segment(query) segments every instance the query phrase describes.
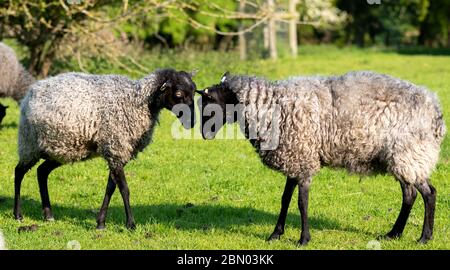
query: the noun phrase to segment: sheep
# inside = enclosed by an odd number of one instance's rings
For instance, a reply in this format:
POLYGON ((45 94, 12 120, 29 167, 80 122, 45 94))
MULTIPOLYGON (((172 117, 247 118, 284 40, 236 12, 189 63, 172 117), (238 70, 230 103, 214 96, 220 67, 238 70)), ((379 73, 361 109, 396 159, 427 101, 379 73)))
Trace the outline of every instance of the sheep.
POLYGON ((4 238, 1 229, 0 232, 0 250, 7 250, 4 238))
POLYGON ((95 75, 80 73, 66 73, 37 82, 32 86, 22 102, 18 141, 19 161, 15 169, 15 192, 14 217, 18 220, 22 220, 20 201, 20 189, 22 180, 26 172, 34 166, 41 158, 45 160, 37 169, 37 174, 44 218, 50 222, 53 218, 47 185, 48 175, 55 169, 64 164, 77 162, 100 156, 107 161, 109 168, 109 176, 103 203, 97 218, 97 229, 104 229, 107 209, 111 198, 117 185, 124 201, 127 229, 135 229, 135 224, 129 202, 129 191, 124 173, 124 166, 151 142, 153 130, 158 121, 160 112, 163 108, 171 109, 184 104, 186 108, 182 117, 177 115, 185 128, 192 128, 195 122, 193 95, 194 97, 196 86, 192 79, 193 74, 171 69, 160 69, 139 80, 132 80, 124 76, 116 75, 95 75))
POLYGON ((6 115, 6 109, 9 107, 7 106, 2 105, 4 104, 0 104, 0 125, 3 119, 6 115))
MULTIPOLYGON (((18 60, 14 50, 3 43, 0 42, 0 98, 9 97, 13 98, 19 105, 25 95, 29 86, 35 82, 34 77, 22 66, 18 60)), ((2 119, 1 115, 6 114, 3 108, 1 108, 0 117, 0 124, 2 119)))
POLYGON ((301 235, 298 245, 306 245, 310 239, 308 216, 308 194, 313 175, 320 169, 321 165, 335 167, 343 167, 351 172, 363 174, 374 172, 390 173, 399 181, 403 196, 403 201, 399 215, 391 231, 386 234, 383 239, 397 238, 401 236, 417 194, 416 189, 420 192, 425 203, 425 215, 422 234, 418 242, 425 243, 432 238, 436 196, 436 189, 430 184, 430 176, 438 160, 441 143, 446 131, 442 113, 437 97, 425 88, 389 76, 366 71, 359 71, 331 77, 314 76, 310 77, 295 77, 285 80, 273 81, 251 76, 225 74, 220 83, 199 92, 202 96, 198 104, 202 116, 201 133, 205 139, 213 139, 220 128, 227 122, 239 122, 243 132, 255 148, 263 163, 270 168, 280 171, 288 177, 282 197, 280 214, 274 230, 268 240, 279 239, 284 232, 285 221, 290 201, 295 187, 299 187, 298 205, 301 216, 301 235), (222 113, 227 104, 242 105, 240 108, 222 113), (207 109, 214 104, 218 109, 207 109), (267 144, 271 140, 275 142, 267 144))

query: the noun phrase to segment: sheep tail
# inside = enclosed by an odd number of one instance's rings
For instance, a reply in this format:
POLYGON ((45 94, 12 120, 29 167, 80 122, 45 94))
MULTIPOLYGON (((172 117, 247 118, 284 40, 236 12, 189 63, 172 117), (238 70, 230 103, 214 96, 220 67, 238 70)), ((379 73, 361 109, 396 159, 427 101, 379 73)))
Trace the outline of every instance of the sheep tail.
POLYGON ((445 136, 446 130, 445 122, 444 121, 442 112, 439 109, 438 115, 435 119, 433 124, 433 128, 434 134, 437 140, 438 140, 441 142, 444 136, 445 136))

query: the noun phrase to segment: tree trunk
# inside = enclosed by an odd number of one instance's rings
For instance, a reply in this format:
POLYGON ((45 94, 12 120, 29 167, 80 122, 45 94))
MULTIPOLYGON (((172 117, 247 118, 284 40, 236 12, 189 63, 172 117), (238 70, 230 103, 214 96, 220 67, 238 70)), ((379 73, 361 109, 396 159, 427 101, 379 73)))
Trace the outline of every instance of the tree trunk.
MULTIPOLYGON (((245 34, 243 33, 242 32, 239 36, 239 45, 240 59, 243 60, 247 59, 247 52, 245 34)), ((245 10, 245 0, 240 0, 239 7, 239 12, 244 12, 245 10)), ((239 31, 243 31, 244 28, 243 23, 241 20, 239 27, 239 31)))
POLYGON ((58 36, 48 37, 45 42, 36 41, 24 42, 22 43, 29 48, 30 56, 30 65, 28 69, 30 73, 39 78, 43 78, 47 77, 50 71, 58 48, 63 38, 63 35, 56 35, 58 36))
POLYGON ((384 42, 386 47, 389 47, 391 43, 390 40, 390 31, 388 31, 390 30, 386 31, 385 36, 385 40, 384 42))
POLYGON ((270 58, 272 59, 276 59, 278 58, 276 44, 276 33, 275 8, 275 4, 274 0, 267 0, 268 7, 270 14, 268 25, 269 42, 270 58))
POLYGON ((48 75, 53 63, 53 56, 49 55, 45 55, 47 56, 43 58, 41 69, 38 75, 39 78, 44 78, 48 77, 48 75))
POLYGON ((449 21, 447 29, 448 29, 447 36, 447 48, 450 48, 450 21, 449 21))
POLYGON ((297 7, 298 0, 289 0, 289 12, 291 19, 290 17, 289 26, 289 40, 291 52, 293 57, 296 58, 298 53, 297 29, 298 14, 296 10, 296 5, 297 7))
POLYGON ((355 33, 355 37, 357 46, 362 47, 360 48, 364 47, 365 43, 364 36, 365 36, 365 32, 364 27, 357 25, 356 26, 355 33))
POLYGON ((263 45, 265 50, 268 50, 269 48, 269 31, 267 23, 266 23, 263 28, 263 40, 264 38, 263 45))
POLYGON ((419 27, 419 34, 418 39, 417 41, 418 45, 424 46, 425 45, 426 35, 426 29, 425 20, 423 23, 422 21, 419 27))
POLYGON ((50 50, 46 50, 41 46, 38 46, 34 47, 29 47, 30 53, 30 65, 28 69, 30 73, 39 78, 43 78, 47 77, 51 68, 53 61, 54 56, 55 54, 53 50, 49 51, 50 50))

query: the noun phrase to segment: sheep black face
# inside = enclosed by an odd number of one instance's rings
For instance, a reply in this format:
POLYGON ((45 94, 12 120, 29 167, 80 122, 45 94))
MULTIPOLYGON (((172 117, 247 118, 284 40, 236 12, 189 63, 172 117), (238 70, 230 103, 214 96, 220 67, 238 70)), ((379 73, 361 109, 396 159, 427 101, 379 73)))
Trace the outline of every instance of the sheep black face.
POLYGON ((9 106, 5 106, 1 104, 0 105, 0 125, 2 121, 6 114, 6 110, 8 107, 9 106))
POLYGON ((198 100, 198 105, 201 115, 201 133, 204 139, 213 139, 222 126, 226 123, 234 123, 237 119, 237 112, 235 107, 238 103, 236 96, 229 87, 229 86, 226 80, 230 73, 226 72, 223 76, 220 83, 207 88, 201 91, 196 91, 201 95, 201 99, 198 100))
POLYGON ((163 92, 162 99, 163 105, 166 109, 170 110, 175 114, 182 124, 184 128, 188 129, 193 127, 195 124, 195 118, 194 97, 196 86, 192 79, 195 74, 182 71, 168 70, 162 70, 164 82, 159 90, 163 92))

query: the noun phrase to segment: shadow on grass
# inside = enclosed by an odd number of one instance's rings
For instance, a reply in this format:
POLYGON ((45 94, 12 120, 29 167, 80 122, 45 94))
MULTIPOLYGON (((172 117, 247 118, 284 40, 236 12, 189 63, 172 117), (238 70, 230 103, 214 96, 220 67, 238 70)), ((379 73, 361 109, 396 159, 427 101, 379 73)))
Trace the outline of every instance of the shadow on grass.
MULTIPOLYGON (((278 213, 270 213, 252 208, 246 207, 239 207, 225 206, 214 204, 188 205, 165 203, 164 204, 148 205, 132 205, 132 209, 134 214, 137 225, 156 224, 164 224, 170 227, 174 227, 179 230, 196 231, 207 231, 211 228, 225 230, 236 229, 236 226, 264 225, 275 226, 278 217, 278 213)), ((67 221, 88 230, 95 230, 95 223, 97 212, 94 208, 89 209, 76 207, 61 206, 56 204, 52 206, 56 220, 67 221)), ((351 227, 345 227, 333 220, 321 217, 312 216, 309 218, 310 224, 310 228, 318 230, 334 230, 366 234, 370 233, 351 227)), ((24 197, 22 200, 22 209, 25 221, 30 220, 42 220, 40 201, 24 197)), ((125 230, 125 215, 123 207, 115 206, 111 206, 108 210, 108 216, 105 224, 112 224, 122 226, 125 230)), ((4 216, 12 218, 13 198, 3 196, 0 200, 0 213, 4 216)), ((300 218, 298 214, 294 215, 290 214, 287 219, 286 224, 287 226, 300 229, 300 218)), ((266 236, 257 234, 257 237, 268 237, 272 231, 268 231, 266 236)))
POLYGON ((12 128, 14 129, 18 127, 18 126, 16 122, 10 122, 8 123, 4 123, 0 124, 0 130, 4 129, 8 129, 12 128))
POLYGON ((444 56, 449 56, 450 54, 450 48, 432 48, 420 46, 411 46, 407 47, 401 47, 393 49, 389 49, 386 51, 392 51, 405 55, 423 55, 444 56))

